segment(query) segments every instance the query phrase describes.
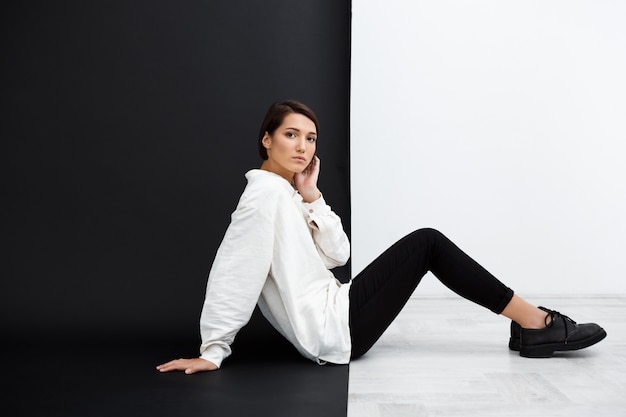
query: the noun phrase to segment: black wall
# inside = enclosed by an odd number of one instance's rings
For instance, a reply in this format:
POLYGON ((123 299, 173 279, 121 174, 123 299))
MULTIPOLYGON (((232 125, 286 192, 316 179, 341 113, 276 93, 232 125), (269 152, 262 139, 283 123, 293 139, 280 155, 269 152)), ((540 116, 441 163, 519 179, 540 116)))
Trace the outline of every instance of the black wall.
MULTIPOLYGON (((305 102, 317 111, 321 124, 317 153, 322 160, 321 189, 350 232, 349 176, 349 91, 350 1, 340 0, 190 1, 16 1, 2 1, 0 21, 1 73, 0 97, 2 152, 2 238, 7 247, 3 253, 0 309, 3 340, 82 337, 118 335, 196 338, 207 273, 245 182, 244 172, 261 164, 256 149, 257 131, 269 103, 290 97, 305 102)), ((341 280, 349 278, 349 266, 336 271, 341 280)))

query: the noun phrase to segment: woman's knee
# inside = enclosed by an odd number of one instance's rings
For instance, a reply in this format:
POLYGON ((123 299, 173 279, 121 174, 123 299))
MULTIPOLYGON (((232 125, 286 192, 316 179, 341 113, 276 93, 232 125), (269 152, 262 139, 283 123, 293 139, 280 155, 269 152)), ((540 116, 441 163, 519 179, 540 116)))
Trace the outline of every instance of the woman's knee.
POLYGON ((440 248, 449 246, 450 241, 443 233, 436 229, 432 228, 422 228, 416 230, 405 237, 412 243, 409 244, 413 247, 421 247, 440 248))
POLYGON ((416 230, 409 235, 410 236, 422 239, 433 239, 435 240, 439 239, 444 238, 446 237, 439 231, 433 228, 421 228, 416 230))

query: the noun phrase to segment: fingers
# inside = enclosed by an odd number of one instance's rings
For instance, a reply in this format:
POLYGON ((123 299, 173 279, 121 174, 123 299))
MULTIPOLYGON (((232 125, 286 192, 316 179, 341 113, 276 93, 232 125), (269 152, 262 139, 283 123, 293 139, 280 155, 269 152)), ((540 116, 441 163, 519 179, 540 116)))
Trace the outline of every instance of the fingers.
POLYGON ((305 170, 308 174, 312 174, 314 172, 319 171, 320 167, 320 161, 318 157, 316 156, 314 156, 310 163, 305 170))
POLYGON ((189 368, 190 364, 190 359, 184 359, 180 358, 180 359, 173 360, 166 363, 160 365, 155 368, 161 372, 168 372, 177 370, 184 371, 189 368))

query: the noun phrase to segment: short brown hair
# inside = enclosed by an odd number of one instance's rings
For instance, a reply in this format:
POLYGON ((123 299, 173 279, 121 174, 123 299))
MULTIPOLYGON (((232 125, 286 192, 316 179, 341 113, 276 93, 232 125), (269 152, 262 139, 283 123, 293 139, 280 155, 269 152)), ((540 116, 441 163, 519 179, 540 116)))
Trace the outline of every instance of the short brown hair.
POLYGON ((292 100, 288 100, 280 102, 275 102, 269 107, 260 129, 258 141, 259 153, 263 161, 268 159, 267 149, 263 145, 262 141, 266 132, 271 135, 282 123, 287 114, 296 113, 301 114, 309 118, 315 125, 316 133, 319 133, 319 123, 317 117, 312 109, 300 102, 292 100))

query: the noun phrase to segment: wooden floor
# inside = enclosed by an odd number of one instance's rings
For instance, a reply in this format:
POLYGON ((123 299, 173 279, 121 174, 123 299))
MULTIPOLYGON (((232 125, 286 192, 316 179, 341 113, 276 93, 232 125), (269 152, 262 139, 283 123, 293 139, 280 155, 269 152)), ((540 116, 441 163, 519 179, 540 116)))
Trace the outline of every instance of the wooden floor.
POLYGON ((626 416, 626 297, 586 297, 548 298, 526 297, 530 302, 560 311, 580 323, 594 321, 604 327, 608 334, 607 338, 595 346, 576 352, 562 353, 550 359, 528 359, 508 350, 509 321, 460 298, 419 298, 414 295, 397 319, 370 352, 350 365, 348 417, 409 416, 518 416, 573 417, 626 416))

